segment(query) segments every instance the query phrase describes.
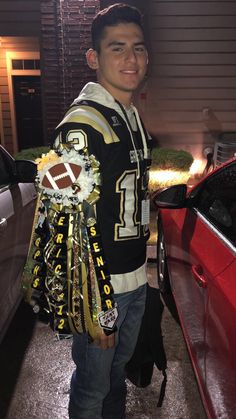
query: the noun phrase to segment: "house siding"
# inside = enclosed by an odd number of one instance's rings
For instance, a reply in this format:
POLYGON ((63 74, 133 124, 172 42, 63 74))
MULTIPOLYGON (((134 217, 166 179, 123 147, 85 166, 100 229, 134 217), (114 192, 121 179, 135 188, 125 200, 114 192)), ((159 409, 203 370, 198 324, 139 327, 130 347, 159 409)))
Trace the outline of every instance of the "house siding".
MULTIPOLYGON (((153 0, 139 1, 129 0, 129 4, 139 7, 144 14, 150 59, 148 76, 140 92, 136 97, 136 103, 150 132, 158 139, 160 145, 167 145, 194 151, 195 156, 206 145, 213 144, 219 133, 223 131, 236 131, 236 2, 224 0, 187 0, 153 0)), ((85 58, 85 51, 91 46, 90 31, 92 19, 98 10, 116 2, 108 0, 65 0, 61 3, 57 0, 9 0, 0 2, 0 36, 21 34, 20 43, 9 47, 20 51, 28 47, 20 44, 25 32, 32 37, 32 30, 40 36, 40 44, 44 122, 44 144, 50 143, 54 129, 68 107, 85 83, 97 77, 88 67, 85 58)), ((0 50, 0 85, 1 103, 4 128, 4 140, 10 152, 12 148, 12 127, 10 119, 9 93, 5 57, 6 50, 3 41, 0 50)))
POLYGON ((196 153, 205 145, 212 144, 220 131, 236 131, 236 2, 228 1, 212 1, 151 0, 147 11, 150 45, 150 62, 149 77, 147 87, 147 101, 146 105, 148 110, 146 117, 149 130, 157 136, 161 144, 167 144, 179 147, 196 149, 196 153))
POLYGON ((0 36, 38 36, 40 33, 40 0, 0 0, 0 36))
POLYGON ((0 46, 0 88, 1 110, 0 122, 1 124, 1 142, 7 149, 10 153, 14 154, 17 150, 17 145, 14 141, 14 129, 12 116, 10 106, 10 94, 9 90, 7 69, 6 54, 9 51, 15 51, 19 52, 24 51, 39 51, 39 45, 38 38, 40 35, 40 0, 0 0, 0 35, 1 39, 0 46))
POLYGON ((7 64, 7 52, 18 52, 39 51, 39 42, 37 38, 31 37, 1 37, 0 60, 0 87, 1 109, 1 116, 0 120, 2 125, 1 130, 1 144, 3 144, 10 153, 15 154, 17 150, 17 146, 13 140, 14 135, 13 130, 14 130, 13 123, 14 125, 13 117, 11 112, 10 99, 10 94, 8 81, 7 64))

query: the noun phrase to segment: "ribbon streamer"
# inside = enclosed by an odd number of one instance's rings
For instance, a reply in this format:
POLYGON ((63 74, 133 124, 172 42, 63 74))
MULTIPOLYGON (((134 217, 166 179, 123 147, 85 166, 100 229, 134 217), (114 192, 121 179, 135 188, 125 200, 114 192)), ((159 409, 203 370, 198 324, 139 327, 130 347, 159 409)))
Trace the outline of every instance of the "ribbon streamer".
MULTIPOLYGON (((41 171, 38 180, 40 195, 37 205, 33 231, 29 253, 23 275, 23 287, 25 298, 33 307, 34 311, 49 322, 51 327, 57 334, 59 338, 78 333, 88 333, 92 340, 96 339, 102 330, 107 334, 113 332, 118 314, 113 297, 113 291, 110 281, 110 276, 102 246, 101 237, 94 213, 93 205, 99 198, 98 164, 92 155, 89 160, 86 148, 83 155, 73 161, 80 161, 82 169, 80 170, 81 174, 71 186, 71 190, 67 187, 63 195, 63 190, 51 191, 47 184, 46 189, 41 186, 49 170, 51 174, 58 170, 59 164, 69 161, 72 168, 73 156, 70 150, 59 156, 59 162, 53 154, 53 158, 46 156, 47 166, 45 170, 40 160, 41 171), (86 169, 91 180, 80 180, 81 175, 86 177, 86 169), (82 203, 75 193, 74 184, 82 199, 82 203), (79 186, 84 184, 89 186, 87 192, 79 186), (52 170, 56 164, 57 168, 52 170), (93 186, 91 191, 91 182, 93 186)), ((62 175, 53 178, 61 182, 62 175)))

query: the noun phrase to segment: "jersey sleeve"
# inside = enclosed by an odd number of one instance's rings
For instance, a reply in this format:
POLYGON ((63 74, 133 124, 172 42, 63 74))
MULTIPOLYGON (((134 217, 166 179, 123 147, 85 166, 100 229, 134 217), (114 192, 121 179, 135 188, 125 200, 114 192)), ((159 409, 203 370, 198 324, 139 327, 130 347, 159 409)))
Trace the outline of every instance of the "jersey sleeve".
POLYGON ((107 144, 119 142, 119 139, 114 131, 107 121, 103 114, 91 106, 81 104, 71 108, 67 113, 62 121, 58 126, 55 131, 53 147, 57 149, 66 145, 68 147, 72 147, 78 152, 84 148, 88 149, 89 154, 94 154, 97 159, 101 162, 103 155, 102 151, 105 144, 107 144))

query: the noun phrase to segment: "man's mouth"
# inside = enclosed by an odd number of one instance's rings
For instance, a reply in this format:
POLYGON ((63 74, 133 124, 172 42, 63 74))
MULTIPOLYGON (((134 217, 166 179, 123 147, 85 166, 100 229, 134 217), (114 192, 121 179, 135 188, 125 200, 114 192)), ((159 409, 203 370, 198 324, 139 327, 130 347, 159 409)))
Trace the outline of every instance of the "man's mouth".
POLYGON ((124 74, 136 74, 137 72, 137 70, 122 70, 121 72, 124 74))

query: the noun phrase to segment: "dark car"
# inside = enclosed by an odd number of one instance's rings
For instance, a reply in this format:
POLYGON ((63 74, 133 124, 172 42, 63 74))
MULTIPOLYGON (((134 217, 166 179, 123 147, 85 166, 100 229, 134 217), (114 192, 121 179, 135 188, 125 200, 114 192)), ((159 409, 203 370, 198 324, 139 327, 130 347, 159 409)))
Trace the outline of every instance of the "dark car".
POLYGON ((156 194, 153 200, 158 208, 158 273, 160 288, 164 295, 171 291, 176 304, 181 324, 195 372, 208 418, 236 418, 236 335, 235 331, 236 319, 236 159, 233 159, 211 173, 192 189, 187 190, 186 185, 176 185, 156 194))
POLYGON ((21 289, 21 276, 28 250, 31 235, 36 199, 36 191, 33 183, 36 173, 36 166, 34 162, 23 160, 14 160, 10 154, 0 145, 0 342, 17 308, 22 296, 21 289))

